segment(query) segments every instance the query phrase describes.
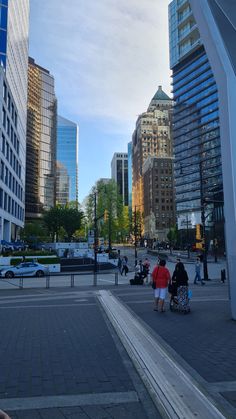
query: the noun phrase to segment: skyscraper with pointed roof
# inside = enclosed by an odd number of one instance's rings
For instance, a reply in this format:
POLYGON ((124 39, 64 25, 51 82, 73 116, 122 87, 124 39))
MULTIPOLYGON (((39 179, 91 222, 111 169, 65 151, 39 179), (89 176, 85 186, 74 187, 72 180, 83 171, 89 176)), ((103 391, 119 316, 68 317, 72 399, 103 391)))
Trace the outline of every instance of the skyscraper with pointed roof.
MULTIPOLYGON (((163 91, 161 86, 159 86, 148 107, 147 111, 143 113, 138 117, 132 139, 133 178, 132 189, 132 207, 134 212, 135 209, 144 215, 145 204, 144 199, 144 171, 143 173, 144 163, 149 159, 150 163, 152 158, 165 158, 172 157, 172 144, 171 121, 171 112, 173 103, 170 97, 163 91)), ((144 222, 142 230, 145 235, 144 222)))

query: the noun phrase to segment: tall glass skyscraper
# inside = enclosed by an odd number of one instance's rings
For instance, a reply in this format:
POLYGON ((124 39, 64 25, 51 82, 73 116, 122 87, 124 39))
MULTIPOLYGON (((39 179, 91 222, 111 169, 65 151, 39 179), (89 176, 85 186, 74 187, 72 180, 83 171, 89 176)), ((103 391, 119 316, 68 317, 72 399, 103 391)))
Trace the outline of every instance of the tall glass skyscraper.
POLYGON ((78 202, 78 158, 79 136, 79 129, 77 124, 63 117, 58 116, 57 121, 57 184, 56 199, 57 203, 64 204, 69 201, 74 201, 78 202))
POLYGON ((0 169, 1 173, 0 202, 0 239, 9 240, 18 237, 20 227, 24 226, 25 178, 26 138, 27 98, 28 43, 29 17, 29 0, 16 1, 10 0, 0 0, 0 88, 1 92, 0 97, 0 103, 2 115, 1 126, 0 169))
POLYGON ((132 214, 132 142, 131 140, 128 144, 128 199, 129 213, 132 214))
MULTIPOLYGON (((173 0, 169 6, 170 57, 173 81, 174 106, 173 119, 174 124, 173 133, 173 141, 175 161, 176 201, 178 222, 179 229, 186 229, 186 225, 193 228, 197 224, 201 224, 201 209, 205 202, 206 198, 216 198, 223 195, 221 159, 221 148, 219 124, 218 96, 216 83, 203 45, 201 41, 198 29, 189 2, 185 0, 173 0)), ((223 209, 222 204, 209 204, 209 211, 213 210, 215 217, 215 224, 219 230, 219 237, 223 235, 223 209)), ((207 221, 211 220, 210 216, 207 221)))
POLYGON ((27 129, 27 148, 26 171, 26 219, 36 219, 42 216, 43 211, 49 209, 55 205, 56 199, 56 147, 57 137, 56 133, 57 103, 54 87, 54 79, 48 70, 40 66, 31 58, 29 58, 28 81, 28 106, 27 129))
POLYGON ((118 189, 119 194, 122 196, 123 200, 123 205, 128 206, 128 154, 126 153, 114 153, 111 164, 111 176, 115 181, 117 183, 118 189))

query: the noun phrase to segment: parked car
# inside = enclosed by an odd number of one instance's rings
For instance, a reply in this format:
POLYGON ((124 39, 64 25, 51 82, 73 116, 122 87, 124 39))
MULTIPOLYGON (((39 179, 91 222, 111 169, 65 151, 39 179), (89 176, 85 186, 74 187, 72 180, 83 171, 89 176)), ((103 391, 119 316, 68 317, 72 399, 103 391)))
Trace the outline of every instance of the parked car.
POLYGON ((3 267, 5 268, 0 269, 0 277, 11 278, 21 276, 32 276, 41 277, 45 275, 47 273, 48 269, 47 267, 43 265, 36 262, 23 262, 15 266, 3 267))

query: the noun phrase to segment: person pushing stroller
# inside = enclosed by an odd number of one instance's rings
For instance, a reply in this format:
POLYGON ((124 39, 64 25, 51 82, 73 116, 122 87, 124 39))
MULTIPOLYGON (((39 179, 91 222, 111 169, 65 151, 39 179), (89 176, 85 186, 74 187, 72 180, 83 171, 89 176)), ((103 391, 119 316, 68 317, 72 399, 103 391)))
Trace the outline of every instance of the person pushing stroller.
POLYGON ((178 261, 176 265, 174 273, 173 273, 169 291, 170 291, 171 295, 170 302, 170 309, 171 311, 176 310, 186 313, 190 312, 189 300, 188 293, 188 275, 182 262, 178 261))

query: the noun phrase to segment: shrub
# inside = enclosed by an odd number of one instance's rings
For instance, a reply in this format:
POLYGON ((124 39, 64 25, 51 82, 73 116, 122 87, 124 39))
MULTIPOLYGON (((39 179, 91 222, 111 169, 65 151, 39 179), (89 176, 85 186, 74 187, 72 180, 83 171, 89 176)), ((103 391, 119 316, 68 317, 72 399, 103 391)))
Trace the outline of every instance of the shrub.
MULTIPOLYGON (((56 264, 60 263, 60 259, 57 257, 53 257, 49 258, 42 258, 38 259, 38 263, 47 265, 50 264, 56 264)), ((11 265, 15 266, 16 265, 22 262, 22 258, 12 258, 11 261, 11 265)), ((37 258, 27 258, 26 261, 28 262, 32 261, 37 258)))
POLYGON ((22 251, 15 251, 10 254, 13 256, 17 256, 15 257, 22 256, 50 256, 55 254, 56 256, 56 252, 52 251, 51 252, 47 250, 29 250, 25 251, 26 250, 22 251))

